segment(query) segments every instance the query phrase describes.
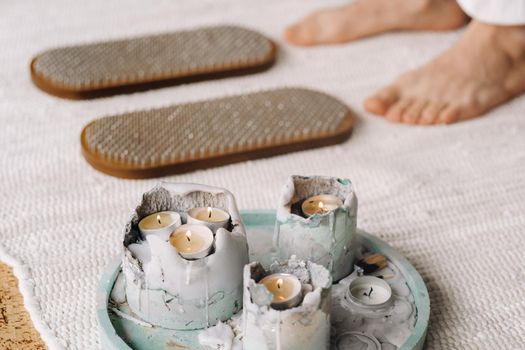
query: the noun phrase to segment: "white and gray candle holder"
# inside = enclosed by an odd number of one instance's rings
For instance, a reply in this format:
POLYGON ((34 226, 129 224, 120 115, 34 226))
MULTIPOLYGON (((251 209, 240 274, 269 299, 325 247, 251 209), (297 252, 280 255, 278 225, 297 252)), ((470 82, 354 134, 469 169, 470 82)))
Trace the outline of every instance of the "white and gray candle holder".
POLYGON ((141 203, 136 209, 125 229, 124 248, 122 266, 125 288, 125 298, 132 312, 141 319, 150 324, 178 330, 202 329, 228 319, 242 308, 243 268, 248 262, 248 249, 245 231, 233 195, 227 190, 209 186, 193 184, 171 184, 163 183, 144 195, 141 203), (139 219, 156 212, 167 211, 179 212, 183 224, 187 222, 186 211, 194 207, 213 207, 222 208, 230 214, 230 221, 226 228, 220 227, 215 231, 214 244, 209 255, 197 260, 187 260, 180 256, 164 235, 149 234, 144 237, 138 228, 139 219))
POLYGON ((328 270, 320 265, 311 262, 307 262, 293 258, 283 263, 274 263, 267 271, 259 262, 253 262, 244 267, 243 337, 244 349, 257 350, 312 350, 329 349, 330 339, 330 319, 332 279, 328 270), (264 276, 275 273, 282 273, 291 274, 297 277, 303 286, 302 302, 297 306, 282 310, 277 310, 271 307, 272 295, 263 284, 258 283, 264 276))
POLYGON ((417 307, 414 297, 400 271, 393 263, 389 262, 387 267, 378 270, 370 275, 362 276, 358 266, 351 274, 332 287, 332 324, 336 330, 352 330, 332 334, 333 345, 338 350, 343 350, 365 344, 367 350, 395 349, 414 333, 414 326, 417 320, 417 307), (370 289, 359 299, 352 295, 353 286, 361 279, 361 283, 387 290, 387 295, 376 303, 365 302, 371 293, 378 293, 378 290, 370 289))
POLYGON ((327 268, 331 272, 334 282, 351 274, 355 256, 354 245, 357 211, 357 198, 352 187, 350 180, 331 177, 317 176, 308 177, 300 176, 291 176, 283 188, 277 212, 277 221, 273 239, 275 252, 277 260, 282 261, 288 259, 291 255, 295 255, 300 259, 314 262, 327 268), (333 210, 307 217, 302 213, 301 204, 308 198, 320 194, 331 195, 335 196, 341 200, 342 205, 333 210))

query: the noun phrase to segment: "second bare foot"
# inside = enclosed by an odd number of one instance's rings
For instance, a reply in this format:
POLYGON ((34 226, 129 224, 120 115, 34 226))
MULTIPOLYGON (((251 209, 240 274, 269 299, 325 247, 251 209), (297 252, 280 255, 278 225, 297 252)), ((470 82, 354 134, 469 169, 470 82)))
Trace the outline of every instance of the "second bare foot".
POLYGON ((424 66, 401 76, 392 84, 383 89, 365 101, 365 109, 372 113, 384 116, 390 121, 424 125, 450 123, 479 116, 494 107, 507 101, 525 91, 525 26, 498 26, 472 21, 463 35, 450 49, 424 66))
POLYGON ((284 31, 284 36, 287 41, 293 44, 303 46, 322 44, 332 44, 346 42, 392 30, 448 30, 460 27, 465 24, 466 16, 455 0, 357 0, 348 5, 339 8, 317 11, 284 31))

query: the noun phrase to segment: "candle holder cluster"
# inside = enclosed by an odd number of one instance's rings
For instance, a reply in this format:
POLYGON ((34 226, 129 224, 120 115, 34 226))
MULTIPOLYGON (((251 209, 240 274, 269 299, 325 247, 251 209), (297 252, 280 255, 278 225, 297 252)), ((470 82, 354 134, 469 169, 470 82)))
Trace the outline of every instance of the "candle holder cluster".
POLYGON ((356 223, 357 201, 349 180, 317 176, 313 177, 292 176, 284 187, 274 241, 277 256, 276 263, 267 271, 257 262, 248 265, 248 251, 245 231, 232 194, 226 190, 197 184, 163 184, 146 193, 126 228, 124 243, 123 271, 126 281, 126 297, 131 310, 140 318, 151 324, 173 329, 202 329, 228 319, 243 306, 245 347, 252 349, 317 349, 328 348, 330 339, 330 302, 332 279, 339 279, 348 275, 352 269, 354 254, 352 246, 356 223), (299 339, 293 335, 305 331, 310 336, 299 339))
POLYGON ((131 310, 139 317, 150 324, 177 330, 201 329, 226 320, 242 308, 243 266, 248 263, 248 249, 245 231, 233 195, 227 190, 208 186, 192 184, 167 184, 163 183, 144 195, 141 203, 136 209, 125 230, 124 249, 122 268, 125 278, 125 288, 127 301, 131 310), (208 207, 212 211, 208 217, 208 207))
POLYGON ((165 329, 180 331, 199 330, 198 340, 202 346, 231 349, 237 341, 244 350, 295 350, 346 349, 366 345, 367 349, 394 349, 410 336, 417 316, 413 297, 404 278, 386 257, 373 251, 363 250, 356 231, 357 199, 350 180, 323 176, 291 176, 285 184, 279 203, 274 229, 268 229, 268 243, 272 234, 272 247, 262 243, 263 251, 253 242, 261 242, 260 232, 252 231, 250 253, 253 261, 249 262, 247 234, 233 195, 225 189, 195 184, 161 184, 144 195, 125 229, 122 271, 123 278, 115 283, 113 300, 128 305, 132 319, 165 329), (120 298, 118 291, 121 287, 125 296, 120 298))

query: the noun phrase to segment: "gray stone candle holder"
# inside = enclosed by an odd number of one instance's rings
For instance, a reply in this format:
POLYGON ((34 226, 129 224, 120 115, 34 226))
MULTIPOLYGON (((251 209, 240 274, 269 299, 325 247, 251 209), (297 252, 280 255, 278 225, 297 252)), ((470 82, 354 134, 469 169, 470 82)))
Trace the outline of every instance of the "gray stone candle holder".
POLYGON ((307 177, 301 176, 291 176, 283 188, 277 212, 277 221, 274 236, 274 247, 279 261, 287 260, 292 254, 301 259, 314 262, 327 268, 331 273, 334 281, 338 281, 352 272, 355 255, 354 246, 357 212, 357 198, 353 190, 350 180, 330 177, 318 176, 307 177), (304 217, 301 210, 301 203, 307 198, 321 194, 327 194, 339 197, 343 203, 341 207, 323 214, 315 214, 309 217, 304 217))
POLYGON ((293 258, 283 263, 274 263, 267 272, 257 261, 245 266, 244 270, 243 337, 244 349, 257 350, 321 350, 330 348, 330 335, 331 325, 330 320, 332 279, 328 270, 317 264, 293 258), (298 306, 283 310, 278 310, 271 308, 272 295, 263 284, 256 283, 266 276, 275 273, 286 273, 295 275, 303 285, 302 291, 303 295, 302 301, 298 306))
POLYGON ((228 319, 242 308, 243 274, 243 266, 248 263, 248 249, 245 231, 233 195, 227 190, 209 186, 193 184, 173 184, 163 183, 144 195, 141 203, 136 209, 125 229, 122 269, 125 279, 125 290, 128 305, 134 314, 150 324, 178 330, 200 329, 228 319), (186 223, 186 212, 188 208, 206 206, 221 208, 227 211, 231 217, 228 227, 218 229, 215 234, 214 248, 207 257, 196 260, 187 260, 181 257, 166 238, 152 233, 143 238, 137 227, 140 219, 150 214, 161 211, 175 211, 181 213, 182 223, 186 223))

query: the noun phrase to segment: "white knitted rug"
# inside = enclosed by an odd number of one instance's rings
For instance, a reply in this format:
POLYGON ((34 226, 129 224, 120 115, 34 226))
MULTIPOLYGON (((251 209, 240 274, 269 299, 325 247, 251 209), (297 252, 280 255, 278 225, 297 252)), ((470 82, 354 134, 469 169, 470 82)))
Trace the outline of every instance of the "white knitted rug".
POLYGON ((337 1, 270 0, 129 1, 125 3, 99 0, 76 2, 60 1, 0 1, 0 125, 0 259, 13 265, 33 321, 51 349, 100 349, 95 313, 95 291, 101 271, 119 251, 123 225, 144 191, 154 186, 158 180, 128 181, 105 176, 89 167, 80 154, 79 134, 83 126, 97 116, 282 86, 306 86, 338 96, 358 113, 358 123, 350 140, 342 145, 165 178, 169 181, 197 182, 226 187, 236 195, 240 209, 275 207, 281 186, 289 174, 324 174, 351 178, 356 185, 360 203, 358 226, 381 237, 401 251, 423 276, 430 292, 432 308, 427 345, 433 349, 516 349, 525 347, 525 117, 525 98, 519 98, 480 119, 454 125, 425 128, 392 124, 363 112, 362 100, 403 71, 418 66, 449 46, 460 33, 394 33, 340 46, 304 49, 287 46, 281 39, 282 28, 317 7, 332 5, 337 1), (259 30, 277 41, 281 47, 277 64, 266 73, 89 101, 71 101, 50 97, 31 84, 28 66, 31 57, 39 51, 54 46, 174 30, 218 23, 240 24, 259 30))

